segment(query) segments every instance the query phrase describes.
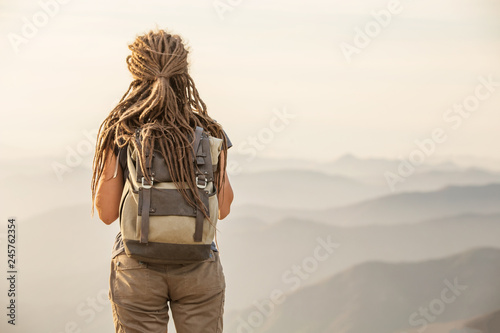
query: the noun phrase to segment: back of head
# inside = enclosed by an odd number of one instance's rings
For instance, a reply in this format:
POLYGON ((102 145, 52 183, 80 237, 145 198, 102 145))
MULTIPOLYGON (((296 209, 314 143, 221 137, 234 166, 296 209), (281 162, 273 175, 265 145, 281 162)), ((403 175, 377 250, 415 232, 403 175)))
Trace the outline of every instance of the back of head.
POLYGON ((134 118, 140 124, 148 123, 157 121, 162 122, 166 118, 165 124, 177 123, 181 126, 195 116, 191 113, 196 112, 208 118, 205 105, 199 96, 194 82, 189 74, 187 57, 188 53, 180 36, 170 34, 163 30, 149 32, 136 38, 129 48, 132 52, 125 60, 134 80, 129 88, 131 92, 127 99, 134 103, 128 107, 129 111, 126 115, 127 119, 134 118))
POLYGON ((187 73, 187 56, 188 52, 185 47, 180 36, 167 33, 163 29, 156 32, 151 31, 144 35, 138 36, 134 42, 128 46, 133 53, 127 57, 127 61, 128 67, 134 78, 138 80, 150 80, 167 79, 172 76, 187 73))

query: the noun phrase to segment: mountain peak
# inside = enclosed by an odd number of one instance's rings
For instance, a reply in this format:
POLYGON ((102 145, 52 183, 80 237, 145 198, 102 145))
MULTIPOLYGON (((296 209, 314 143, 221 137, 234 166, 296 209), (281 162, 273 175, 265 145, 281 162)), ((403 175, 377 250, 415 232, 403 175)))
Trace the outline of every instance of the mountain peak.
POLYGON ((336 162, 346 162, 359 161, 360 159, 353 154, 351 153, 345 153, 336 159, 336 162))

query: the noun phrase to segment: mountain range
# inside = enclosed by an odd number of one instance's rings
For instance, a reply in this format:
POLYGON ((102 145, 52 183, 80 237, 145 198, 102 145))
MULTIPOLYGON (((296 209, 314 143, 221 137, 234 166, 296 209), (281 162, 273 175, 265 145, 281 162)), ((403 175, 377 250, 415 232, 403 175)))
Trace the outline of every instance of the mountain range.
POLYGON ((314 332, 319 333, 386 333, 401 332, 408 329, 420 329, 420 333, 429 325, 439 322, 455 321, 488 314, 500 310, 500 290, 499 286, 500 266, 500 248, 476 248, 446 257, 418 262, 390 263, 379 261, 371 261, 354 266, 316 284, 291 292, 282 294, 280 298, 271 295, 266 299, 259 300, 251 307, 237 314, 233 314, 227 325, 229 332, 284 333, 314 332))

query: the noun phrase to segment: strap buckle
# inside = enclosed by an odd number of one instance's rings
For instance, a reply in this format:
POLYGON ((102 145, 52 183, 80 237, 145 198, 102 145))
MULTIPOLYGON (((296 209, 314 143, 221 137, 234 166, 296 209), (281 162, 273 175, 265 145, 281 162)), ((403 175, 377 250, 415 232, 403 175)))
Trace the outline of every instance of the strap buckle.
MULTIPOLYGON (((200 184, 199 182, 199 178, 197 175, 195 179, 197 187, 202 189, 206 188, 206 187, 208 183, 207 178, 202 178, 202 179, 204 182, 204 184, 200 184)), ((204 174, 203 177, 205 177, 204 174)))
POLYGON ((151 177, 151 184, 148 184, 150 185, 144 183, 145 177, 142 177, 142 187, 148 189, 152 187, 153 185, 154 177, 151 177))

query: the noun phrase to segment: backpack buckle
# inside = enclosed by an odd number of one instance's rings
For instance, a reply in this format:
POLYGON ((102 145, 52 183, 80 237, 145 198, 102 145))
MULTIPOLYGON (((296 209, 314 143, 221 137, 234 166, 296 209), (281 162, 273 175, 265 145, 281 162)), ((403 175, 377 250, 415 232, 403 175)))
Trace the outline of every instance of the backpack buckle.
POLYGON ((148 185, 144 183, 145 177, 142 177, 142 187, 148 189, 152 187, 153 183, 154 177, 151 178, 151 184, 148 185))
MULTIPOLYGON (((199 182, 199 178, 197 175, 195 179, 196 183, 196 184, 198 188, 202 188, 202 189, 206 188, 206 187, 208 183, 207 178, 202 178, 202 179, 204 182, 204 184, 200 184, 199 182)), ((203 177, 205 177, 204 174, 203 177)))

